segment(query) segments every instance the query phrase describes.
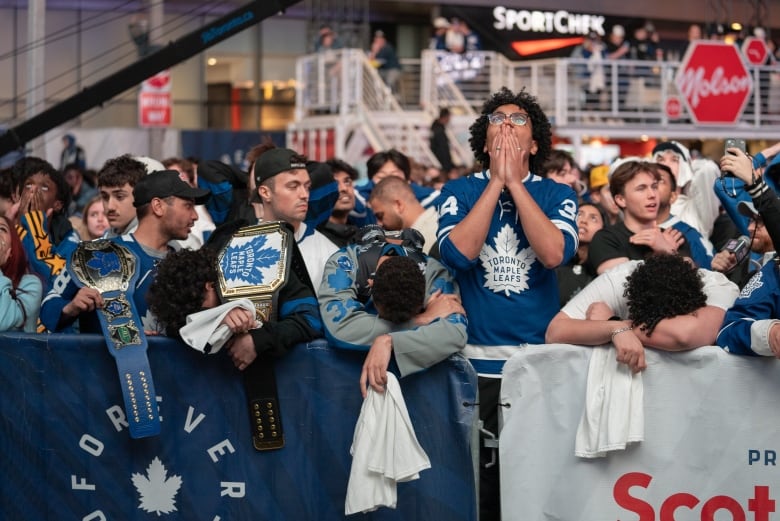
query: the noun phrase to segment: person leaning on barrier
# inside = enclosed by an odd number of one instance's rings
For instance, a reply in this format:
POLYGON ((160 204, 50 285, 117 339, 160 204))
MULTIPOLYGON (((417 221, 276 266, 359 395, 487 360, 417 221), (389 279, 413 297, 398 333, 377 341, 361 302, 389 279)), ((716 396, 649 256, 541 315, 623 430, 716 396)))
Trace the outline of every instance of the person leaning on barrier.
MULTIPOLYGON (((479 375, 480 417, 487 430, 498 433, 498 405, 502 369, 506 360, 526 343, 543 344, 545 328, 559 308, 557 283, 554 268, 568 261, 577 250, 577 194, 570 187, 538 176, 552 146, 551 126, 537 99, 525 91, 514 93, 504 87, 485 102, 478 118, 470 128, 470 143, 476 159, 483 165, 483 171, 447 183, 442 189, 438 204, 439 224, 437 235, 442 263, 452 269, 459 285, 468 320, 468 343, 464 351, 479 375)), ((494 447, 481 450, 480 520, 500 519, 500 492, 494 447)))
POLYGON ((361 378, 361 391, 365 396, 367 384, 377 391, 382 392, 391 358, 395 360, 402 377, 419 371, 431 366, 463 348, 466 338, 466 321, 455 284, 449 272, 436 260, 420 252, 422 240, 417 230, 407 229, 389 238, 378 226, 368 226, 363 229, 359 241, 333 254, 325 265, 323 278, 319 291, 319 300, 326 336, 334 348, 367 351, 361 378), (404 294, 403 285, 414 287, 415 275, 408 273, 409 264, 397 266, 394 260, 388 267, 381 263, 394 255, 414 260, 415 267, 424 274, 424 308, 404 294), (406 313, 398 312, 399 308, 406 309, 406 313), (400 276, 410 282, 405 285, 400 276))
MULTIPOLYGON (((746 284, 735 303, 727 313, 717 338, 717 344, 730 353, 752 356, 774 356, 780 358, 780 327, 776 327, 780 322, 780 288, 779 259, 776 254, 774 260, 768 262, 746 284)), ((780 243, 780 201, 763 179, 761 172, 754 169, 751 158, 739 150, 732 148, 720 161, 721 168, 725 171, 731 172, 746 183, 745 190, 751 196, 753 204, 762 218, 768 234, 774 244, 780 243)))
MULTIPOLYGON (((228 353, 236 367, 243 371, 261 354, 268 354, 274 357, 280 357, 286 353, 296 344, 309 341, 322 336, 322 327, 316 300, 312 291, 290 270, 288 280, 280 290, 278 299, 279 315, 277 320, 258 327, 254 315, 242 308, 233 308, 220 323, 227 325, 233 336, 229 342, 228 353)), ((210 243, 196 251, 186 249, 172 253, 159 263, 155 280, 150 286, 147 296, 149 307, 162 325, 167 336, 180 337, 179 331, 186 323, 187 315, 218 306, 220 302, 216 287, 218 283, 216 245, 210 243)))
POLYGON ((593 346, 603 345, 611 342, 618 351, 617 360, 628 365, 635 373, 646 368, 644 346, 669 351, 680 351, 713 344, 724 315, 737 296, 739 289, 722 274, 697 268, 688 260, 678 255, 656 254, 643 261, 631 261, 621 264, 599 276, 569 301, 550 323, 545 336, 546 343, 566 343, 593 346))

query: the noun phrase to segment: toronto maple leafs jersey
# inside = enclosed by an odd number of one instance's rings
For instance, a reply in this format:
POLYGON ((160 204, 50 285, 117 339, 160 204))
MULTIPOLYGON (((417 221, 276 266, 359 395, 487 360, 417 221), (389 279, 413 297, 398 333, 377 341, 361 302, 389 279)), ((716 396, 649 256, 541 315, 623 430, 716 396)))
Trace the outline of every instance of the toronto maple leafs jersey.
MULTIPOLYGON (((524 233, 513 198, 507 191, 503 191, 493 214, 485 244, 477 258, 468 260, 449 240, 450 231, 464 219, 474 206, 487 185, 490 173, 485 171, 445 184, 439 200, 439 229, 437 234, 442 262, 454 270, 468 319, 468 344, 464 351, 480 375, 499 378, 504 362, 523 344, 544 343, 544 336, 548 323, 559 310, 558 288, 554 270, 545 268, 538 260, 524 233)), ((565 244, 562 264, 566 262, 576 253, 578 242, 576 222, 577 207, 576 196, 571 187, 531 174, 524 181, 526 188, 544 213, 563 234, 565 244)))
POLYGON ((780 316, 780 275, 778 269, 778 264, 774 261, 770 261, 749 280, 732 306, 726 313, 722 327, 715 342, 728 352, 741 355, 756 356, 773 356, 768 339, 769 330, 773 324, 777 323, 780 316))
MULTIPOLYGON (((137 267, 139 274, 133 295, 135 306, 145 331, 162 332, 161 328, 149 309, 145 296, 154 278, 157 263, 164 258, 167 252, 152 252, 142 247, 131 234, 110 239, 128 248, 138 260, 137 267)), ((76 319, 62 316, 62 310, 74 297, 80 288, 74 281, 71 274, 70 260, 68 260, 66 269, 62 270, 58 276, 53 279, 52 286, 42 302, 40 317, 41 321, 49 332, 61 332, 67 330, 76 319)), ((96 313, 93 311, 79 315, 79 331, 83 333, 102 333, 102 329, 96 313)))
MULTIPOLYGON (((374 339, 383 334, 389 334, 392 338, 394 356, 400 372, 404 376, 431 366, 463 348, 466 342, 466 318, 460 314, 451 314, 445 319, 438 319, 426 325, 416 327, 412 324, 395 324, 378 317, 376 309, 370 299, 364 303, 362 298, 361 281, 367 278, 366 272, 361 274, 360 270, 372 270, 371 266, 360 262, 360 255, 369 248, 365 245, 352 244, 341 249, 332 255, 325 265, 321 286, 318 293, 321 313, 327 339, 333 348, 368 351, 374 339)), ((426 299, 438 289, 447 294, 457 293, 457 287, 447 269, 434 259, 428 257, 423 267, 426 283, 426 299)), ((402 249, 399 245, 386 245, 391 248, 402 249)))

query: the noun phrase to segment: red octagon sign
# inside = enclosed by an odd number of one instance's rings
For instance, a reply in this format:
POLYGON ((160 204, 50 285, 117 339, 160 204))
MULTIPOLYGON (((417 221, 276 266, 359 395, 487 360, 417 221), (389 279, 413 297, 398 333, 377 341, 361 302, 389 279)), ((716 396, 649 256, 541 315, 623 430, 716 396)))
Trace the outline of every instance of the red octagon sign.
POLYGON ((688 48, 675 78, 676 85, 695 123, 723 125, 736 123, 746 104, 752 91, 753 81, 743 62, 739 52, 735 46, 723 42, 709 41, 697 41, 688 48))
POLYGON ((745 38, 745 39, 742 45, 742 51, 747 62, 752 65, 760 66, 765 64, 769 53, 769 51, 764 40, 752 36, 745 38))

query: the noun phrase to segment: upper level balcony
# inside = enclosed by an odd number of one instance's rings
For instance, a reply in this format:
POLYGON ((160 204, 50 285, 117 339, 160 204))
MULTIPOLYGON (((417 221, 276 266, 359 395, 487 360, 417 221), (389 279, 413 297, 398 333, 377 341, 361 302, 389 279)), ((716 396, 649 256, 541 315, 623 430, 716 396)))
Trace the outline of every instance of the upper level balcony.
POLYGON ((436 164, 427 146, 427 129, 441 107, 448 107, 454 115, 451 125, 451 141, 456 143, 454 154, 466 165, 471 154, 468 145, 468 127, 477 116, 484 101, 503 86, 515 91, 525 89, 536 97, 553 124, 554 133, 559 137, 571 140, 575 147, 586 136, 602 136, 612 139, 638 139, 644 137, 671 139, 721 139, 728 137, 777 140, 780 135, 780 69, 776 66, 746 66, 752 82, 752 90, 734 123, 712 125, 696 123, 674 81, 681 62, 675 61, 592 60, 571 58, 514 62, 497 53, 485 51, 459 54, 425 50, 419 60, 404 60, 400 91, 391 94, 362 50, 346 49, 327 54, 309 55, 298 60, 297 81, 296 120, 290 131, 346 125, 350 134, 334 135, 332 152, 352 160, 358 159, 348 152, 348 137, 360 134, 359 127, 366 127, 363 141, 374 149, 399 148, 422 162, 436 164))

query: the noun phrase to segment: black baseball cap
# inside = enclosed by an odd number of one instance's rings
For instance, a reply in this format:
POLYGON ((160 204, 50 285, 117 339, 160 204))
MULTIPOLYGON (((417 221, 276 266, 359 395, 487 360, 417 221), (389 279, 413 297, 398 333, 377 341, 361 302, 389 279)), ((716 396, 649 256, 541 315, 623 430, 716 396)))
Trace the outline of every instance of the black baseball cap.
POLYGON ((291 149, 281 148, 273 148, 262 153, 255 163, 254 172, 256 185, 258 186, 268 179, 282 172, 298 169, 306 169, 307 165, 305 159, 299 154, 291 149))
POLYGON ((137 207, 150 203, 153 198, 164 198, 172 196, 178 197, 184 199, 190 199, 194 200, 196 204, 205 204, 211 194, 210 190, 198 188, 194 188, 188 184, 179 177, 179 172, 175 170, 162 170, 150 173, 139 180, 136 184, 133 190, 134 202, 134 206, 137 207))

